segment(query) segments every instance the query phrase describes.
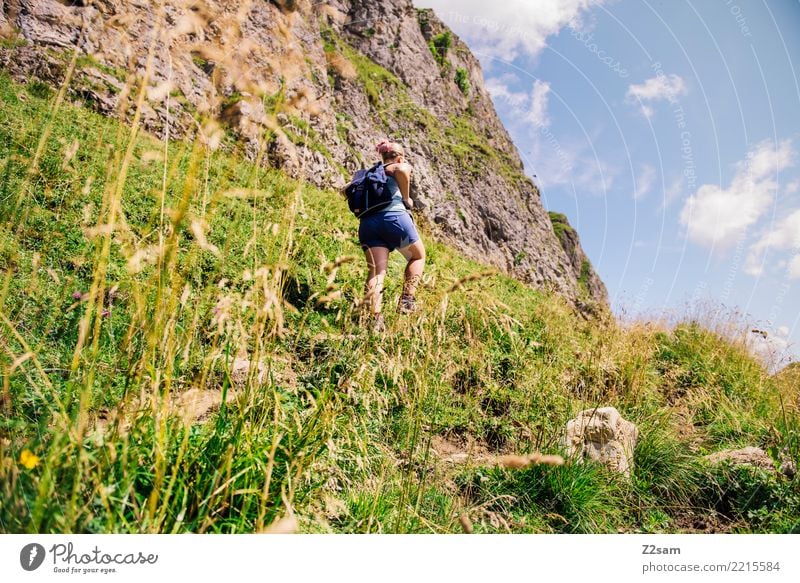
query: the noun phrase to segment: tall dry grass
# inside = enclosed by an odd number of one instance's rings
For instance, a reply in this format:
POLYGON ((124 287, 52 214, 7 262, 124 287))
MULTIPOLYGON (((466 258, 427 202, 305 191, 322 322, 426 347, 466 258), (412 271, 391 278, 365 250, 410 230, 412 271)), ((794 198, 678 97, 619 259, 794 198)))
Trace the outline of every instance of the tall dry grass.
MULTIPOLYGON (((538 292, 458 256, 423 229, 429 260, 421 291, 422 315, 403 318, 390 314, 385 336, 371 335, 360 327, 359 304, 365 270, 354 237, 356 226, 337 197, 263 168, 278 113, 290 113, 309 124, 317 106, 314 97, 262 86, 243 68, 252 46, 225 52, 214 43, 240 38, 240 16, 229 17, 200 57, 215 60, 212 95, 192 139, 158 141, 141 130, 141 113, 148 99, 161 99, 169 109, 171 91, 155 91, 150 77, 160 35, 153 35, 143 76, 128 70, 121 108, 132 114, 126 126, 66 104, 71 74, 54 95, 35 85, 19 86, 0 76, 2 133, 0 207, 0 309, 3 418, 0 427, 0 528, 6 532, 568 532, 677 529, 680 512, 704 513, 721 506, 719 491, 703 486, 716 475, 702 465, 703 453, 752 441, 780 455, 797 456, 797 415, 766 370, 726 337, 690 322, 672 327, 620 326, 609 316, 586 322, 563 299, 538 292), (633 481, 628 484, 590 464, 556 465, 564 426, 579 410, 611 404, 639 425, 644 436, 633 481), (226 87, 235 87, 266 106, 257 150, 249 163, 240 156, 224 119, 226 87), (440 449, 443 439, 456 451, 448 462, 440 449)), ((773 488, 783 505, 773 521, 752 523, 763 531, 791 530, 792 488, 773 488)), ((398 300, 402 260, 393 258, 385 293, 387 306, 398 300)), ((296 51, 282 64, 270 63, 288 79, 306 74, 296 51)), ((177 30, 195 30, 214 15, 199 13, 177 30)), ((280 33, 289 36, 292 13, 280 33)))

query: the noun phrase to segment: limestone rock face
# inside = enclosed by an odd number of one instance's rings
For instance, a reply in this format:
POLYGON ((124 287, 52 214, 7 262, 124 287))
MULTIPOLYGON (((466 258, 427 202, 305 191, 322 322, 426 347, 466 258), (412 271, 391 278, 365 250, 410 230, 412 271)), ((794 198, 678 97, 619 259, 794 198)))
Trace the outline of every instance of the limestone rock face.
POLYGON ((375 162, 374 144, 388 137, 402 143, 415 170, 411 195, 419 212, 437 236, 471 258, 496 267, 534 287, 552 289, 573 301, 607 303, 605 289, 581 249, 574 231, 560 240, 541 202, 538 188, 525 174, 520 155, 498 117, 484 82, 481 66, 465 44, 429 10, 416 10, 411 0, 376 2, 369 0, 254 0, 165 0, 163 4, 141 0, 0 0, 0 20, 20 42, 0 47, 0 66, 22 83, 34 79, 61 86, 73 53, 79 56, 68 95, 104 113, 131 121, 140 80, 146 79, 148 99, 141 116, 144 128, 159 137, 190 138, 212 120, 237 137, 240 150, 253 161, 273 165, 322 187, 340 189, 355 170, 375 162))
POLYGON ((96 15, 97 11, 91 7, 79 6, 69 7, 56 0, 19 0, 19 14, 17 20, 20 29, 24 37, 31 42, 47 45, 53 45, 67 48, 71 48, 79 42, 82 24, 85 19, 90 19, 96 15))
POLYGON ((0 0, 0 38, 4 38, 10 36, 12 32, 5 13, 4 6, 4 0, 0 0))
POLYGON ((564 441, 568 456, 572 458, 593 460, 606 465, 609 469, 622 473, 629 478, 633 463, 633 454, 639 431, 634 424, 624 419, 614 407, 583 410, 567 424, 564 441))

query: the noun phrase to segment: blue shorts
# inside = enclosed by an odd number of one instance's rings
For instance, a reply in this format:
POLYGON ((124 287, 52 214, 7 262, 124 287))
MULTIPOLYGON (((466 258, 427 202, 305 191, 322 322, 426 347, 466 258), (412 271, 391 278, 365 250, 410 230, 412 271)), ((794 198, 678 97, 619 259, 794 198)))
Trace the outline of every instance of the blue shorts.
POLYGON ((411 216, 409 212, 403 212, 393 213, 380 213, 366 217, 360 220, 359 233, 359 240, 363 249, 375 247, 384 247, 392 251, 399 248, 403 248, 414 243, 420 239, 411 216))

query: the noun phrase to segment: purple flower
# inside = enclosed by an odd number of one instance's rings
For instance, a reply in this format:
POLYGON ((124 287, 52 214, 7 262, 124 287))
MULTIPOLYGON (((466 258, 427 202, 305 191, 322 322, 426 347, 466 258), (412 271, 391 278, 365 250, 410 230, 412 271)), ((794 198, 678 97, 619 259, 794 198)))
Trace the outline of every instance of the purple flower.
POLYGON ((81 292, 77 291, 75 291, 72 295, 73 299, 79 300, 83 298, 83 294, 81 292))

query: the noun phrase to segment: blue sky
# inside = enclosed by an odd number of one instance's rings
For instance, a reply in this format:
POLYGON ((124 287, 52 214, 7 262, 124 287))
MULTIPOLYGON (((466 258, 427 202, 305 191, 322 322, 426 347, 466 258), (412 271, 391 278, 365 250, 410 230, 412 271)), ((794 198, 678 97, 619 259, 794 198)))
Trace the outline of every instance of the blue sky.
POLYGON ((800 1, 791 0, 510 0, 499 4, 478 0, 414 0, 418 7, 432 7, 478 55, 497 109, 540 189, 546 208, 564 212, 579 232, 585 249, 608 288, 614 311, 626 318, 673 318, 723 307, 741 314, 751 327, 768 332, 767 340, 752 333, 754 348, 773 358, 800 356, 800 54, 800 1))

